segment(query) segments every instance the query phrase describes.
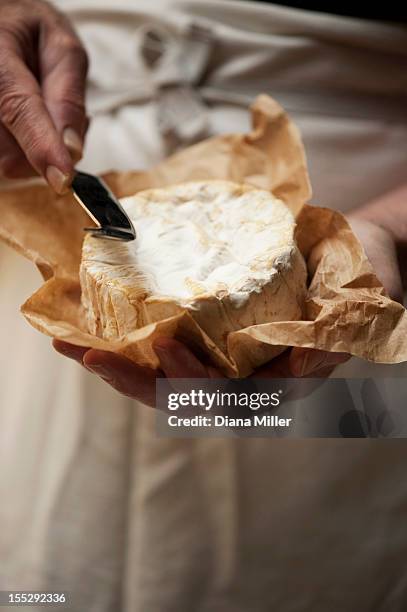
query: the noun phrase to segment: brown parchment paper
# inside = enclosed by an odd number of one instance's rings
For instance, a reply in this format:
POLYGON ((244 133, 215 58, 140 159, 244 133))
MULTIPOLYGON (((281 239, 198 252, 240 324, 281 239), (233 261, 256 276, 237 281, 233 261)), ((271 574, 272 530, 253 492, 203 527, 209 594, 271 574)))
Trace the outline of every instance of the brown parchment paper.
POLYGON ((31 324, 43 333, 80 345, 120 352, 140 364, 158 367, 158 361, 152 349, 152 340, 159 335, 176 336, 207 356, 228 376, 245 376, 280 352, 286 346, 312 347, 329 351, 343 351, 375 362, 395 363, 407 360, 407 314, 403 306, 391 300, 374 274, 361 245, 340 213, 306 204, 311 195, 302 143, 298 132, 281 107, 269 97, 261 95, 251 108, 253 128, 249 134, 231 134, 208 139, 169 158, 148 172, 112 172, 103 176, 117 195, 122 198, 143 189, 162 186, 190 180, 223 179, 247 183, 270 190, 290 207, 297 219, 297 240, 308 266, 310 282, 304 318, 299 321, 276 322, 252 326, 229 334, 226 354, 220 350, 186 312, 140 329, 117 341, 105 341, 88 333, 80 301, 79 268, 84 227, 89 225, 89 219, 70 194, 59 198, 46 185, 38 184, 0 191, 0 237, 37 265, 45 282, 22 306, 22 313, 31 324))

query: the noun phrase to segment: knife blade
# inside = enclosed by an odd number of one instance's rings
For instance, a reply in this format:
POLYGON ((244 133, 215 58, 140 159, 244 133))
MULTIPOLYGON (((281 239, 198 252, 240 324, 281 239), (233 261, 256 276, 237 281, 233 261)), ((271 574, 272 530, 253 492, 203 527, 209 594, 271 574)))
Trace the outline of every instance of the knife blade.
POLYGON ((94 175, 80 171, 76 171, 72 183, 73 194, 75 198, 89 216, 95 223, 97 227, 84 228, 85 231, 90 232, 93 236, 125 241, 130 241, 136 239, 136 233, 133 225, 120 203, 102 179, 94 175))

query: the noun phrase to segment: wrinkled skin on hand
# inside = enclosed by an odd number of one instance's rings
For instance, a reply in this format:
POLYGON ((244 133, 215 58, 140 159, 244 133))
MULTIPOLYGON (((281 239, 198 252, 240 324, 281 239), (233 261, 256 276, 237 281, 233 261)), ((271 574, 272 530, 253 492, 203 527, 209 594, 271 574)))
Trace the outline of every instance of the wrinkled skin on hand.
POLYGON ((38 174, 43 176, 58 193, 64 193, 71 182, 74 164, 82 155, 83 142, 88 125, 84 102, 86 77, 88 64, 86 52, 67 18, 52 6, 41 0, 0 0, 0 175, 6 178, 20 178, 38 174))

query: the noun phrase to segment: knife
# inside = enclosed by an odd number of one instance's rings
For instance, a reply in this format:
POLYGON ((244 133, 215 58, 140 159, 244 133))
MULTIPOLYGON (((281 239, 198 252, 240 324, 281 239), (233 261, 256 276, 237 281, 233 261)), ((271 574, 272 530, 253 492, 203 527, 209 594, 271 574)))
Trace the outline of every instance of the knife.
POLYGON ((73 194, 75 198, 89 216, 95 223, 97 227, 84 228, 85 231, 90 232, 93 236, 124 241, 130 241, 136 239, 136 233, 132 223, 120 203, 101 178, 81 171, 76 171, 72 183, 73 194))

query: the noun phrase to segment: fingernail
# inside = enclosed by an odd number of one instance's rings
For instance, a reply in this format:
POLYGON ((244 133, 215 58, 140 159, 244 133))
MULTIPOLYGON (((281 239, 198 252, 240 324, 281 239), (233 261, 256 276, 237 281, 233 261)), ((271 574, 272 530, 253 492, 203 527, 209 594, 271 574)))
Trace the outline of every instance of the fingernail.
POLYGON ((47 167, 46 172, 46 178, 48 182, 58 194, 62 195, 67 192, 70 184, 71 178, 69 174, 65 174, 56 167, 51 165, 47 167))
POLYGON ((63 139, 64 143, 73 156, 76 158, 76 161, 82 156, 83 144, 81 139, 77 132, 69 127, 64 129, 63 134, 63 139))

